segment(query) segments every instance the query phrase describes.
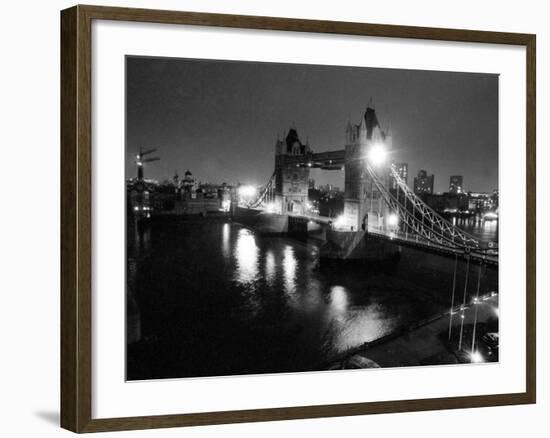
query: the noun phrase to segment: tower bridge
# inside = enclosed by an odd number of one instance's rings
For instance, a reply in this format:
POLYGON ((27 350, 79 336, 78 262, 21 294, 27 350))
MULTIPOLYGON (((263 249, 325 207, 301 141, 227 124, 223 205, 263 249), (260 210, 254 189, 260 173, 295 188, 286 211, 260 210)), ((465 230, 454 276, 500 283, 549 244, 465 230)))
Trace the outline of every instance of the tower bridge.
POLYGON ((494 264, 498 264, 498 247, 496 243, 482 241, 458 228, 442 217, 422 201, 401 178, 397 169, 387 158, 392 148, 392 138, 389 131, 382 129, 374 109, 368 105, 358 124, 348 123, 345 133, 345 145, 330 151, 314 153, 309 144, 301 141, 295 128, 291 128, 284 140, 278 139, 275 146, 275 159, 274 172, 256 198, 247 203, 247 209, 262 213, 261 222, 271 232, 290 232, 307 230, 307 222, 315 222, 323 227, 326 242, 321 253, 330 258, 348 259, 353 258, 381 258, 395 255, 400 245, 413 246, 424 250, 478 259, 494 264), (336 219, 312 215, 308 209, 308 184, 310 169, 345 171, 344 210, 343 215, 336 219))

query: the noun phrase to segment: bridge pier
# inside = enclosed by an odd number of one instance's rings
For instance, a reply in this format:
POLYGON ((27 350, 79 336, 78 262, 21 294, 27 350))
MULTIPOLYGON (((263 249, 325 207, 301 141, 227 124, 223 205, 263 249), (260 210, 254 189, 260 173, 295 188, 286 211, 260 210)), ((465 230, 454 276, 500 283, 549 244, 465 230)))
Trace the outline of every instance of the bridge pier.
POLYGON ((288 216, 288 222, 287 231, 288 235, 292 237, 303 238, 307 238, 308 234, 308 222, 309 222, 307 218, 296 217, 292 216, 288 216))
POLYGON ((363 260, 369 262, 374 262, 395 261, 399 260, 401 253, 401 247, 391 242, 371 236, 365 231, 348 231, 326 230, 326 243, 321 247, 320 254, 321 259, 327 261, 363 260))

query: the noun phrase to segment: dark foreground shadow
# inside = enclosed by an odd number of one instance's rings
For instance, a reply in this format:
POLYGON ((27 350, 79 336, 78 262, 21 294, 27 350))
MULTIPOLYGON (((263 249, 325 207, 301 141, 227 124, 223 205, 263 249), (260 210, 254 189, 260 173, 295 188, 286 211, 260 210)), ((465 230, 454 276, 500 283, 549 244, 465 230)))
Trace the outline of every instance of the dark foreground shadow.
POLYGON ((60 422, 60 417, 59 412, 55 411, 39 411, 34 414, 39 418, 45 422, 51 424, 49 425, 59 426, 60 422))

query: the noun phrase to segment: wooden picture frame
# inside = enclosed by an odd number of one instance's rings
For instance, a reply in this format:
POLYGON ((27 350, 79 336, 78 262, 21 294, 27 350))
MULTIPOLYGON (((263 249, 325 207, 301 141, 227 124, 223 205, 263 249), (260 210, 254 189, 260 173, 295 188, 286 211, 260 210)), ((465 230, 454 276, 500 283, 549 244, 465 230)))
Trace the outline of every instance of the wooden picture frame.
POLYGON ((536 298, 535 279, 536 259, 535 226, 536 215, 535 98, 536 84, 535 73, 536 35, 526 34, 415 27, 266 17, 87 6, 76 6, 61 12, 61 426, 76 433, 200 425, 328 417, 536 403, 536 298), (92 419, 92 290, 91 286, 92 206, 91 108, 92 104, 91 78, 92 60, 92 20, 108 20, 274 30, 367 36, 516 45, 526 47, 526 100, 527 200, 526 331, 526 391, 522 393, 344 404, 169 415, 92 419))

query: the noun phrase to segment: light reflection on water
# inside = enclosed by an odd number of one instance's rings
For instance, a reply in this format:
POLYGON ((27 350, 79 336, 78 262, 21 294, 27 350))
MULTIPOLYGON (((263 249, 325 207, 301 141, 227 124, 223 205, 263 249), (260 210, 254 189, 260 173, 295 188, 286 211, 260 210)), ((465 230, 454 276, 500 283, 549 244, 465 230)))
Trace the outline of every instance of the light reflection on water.
POLYGON ((231 254, 230 249, 230 245, 231 227, 229 223, 224 223, 222 229, 222 251, 225 258, 229 258, 231 254))
MULTIPOLYGON (((163 377, 299 371, 307 370, 332 358, 335 354, 381 337, 398 328, 448 309, 452 284, 453 259, 448 259, 436 267, 423 265, 417 254, 403 256, 398 266, 389 270, 366 266, 333 268, 320 264, 318 244, 298 242, 287 238, 262 236, 235 223, 197 222, 166 224, 152 229, 152 234, 137 240, 135 244, 146 247, 153 256, 139 257, 136 263, 136 297, 143 323, 143 338, 158 340, 152 346, 148 366, 156 367, 160 353, 167 369, 159 370, 153 377, 163 377)), ((482 285, 489 290, 497 289, 496 285, 482 285)))
POLYGON ((243 228, 239 230, 234 251, 234 256, 236 260, 236 268, 235 277, 238 282, 245 285, 257 279, 258 271, 258 264, 259 254, 254 235, 248 230, 243 228))
POLYGON ((498 241, 498 220, 487 220, 475 225, 469 224, 458 224, 459 227, 465 231, 479 238, 484 241, 498 241))
POLYGON ((331 304, 331 308, 335 316, 340 316, 347 311, 348 303, 347 290, 342 286, 336 285, 331 288, 330 296, 331 304))
POLYGON ((269 250, 266 252, 265 269, 265 278, 268 285, 272 286, 275 278, 275 258, 273 252, 274 251, 269 250))
POLYGON ((290 295, 294 294, 296 287, 295 280, 296 272, 296 268, 298 263, 294 253, 294 249, 290 245, 286 245, 284 249, 283 262, 282 260, 285 289, 285 292, 290 295))
MULTIPOLYGON (((233 258, 229 263, 234 263, 235 269, 234 281, 246 289, 246 302, 242 305, 250 313, 256 316, 261 308, 266 292, 275 293, 282 290, 284 294, 280 296, 288 312, 286 316, 302 326, 302 335, 309 339, 304 342, 311 342, 311 338, 317 338, 316 342, 328 351, 339 352, 385 335, 395 326, 395 319, 385 315, 383 306, 377 304, 361 305, 350 305, 350 291, 342 284, 333 284, 322 276, 315 262, 318 252, 318 248, 280 238, 265 239, 248 229, 235 225, 224 224, 222 232, 222 250, 226 255, 228 245, 232 248, 230 252, 233 258), (262 278, 259 268, 264 265, 264 274, 262 278), (233 234, 237 235, 234 242, 228 237, 233 234), (262 245, 262 240, 267 240, 267 245, 262 245), (231 233, 230 228, 234 229, 236 233, 231 233)), ((281 321, 282 325, 290 323, 286 319, 281 321)))

